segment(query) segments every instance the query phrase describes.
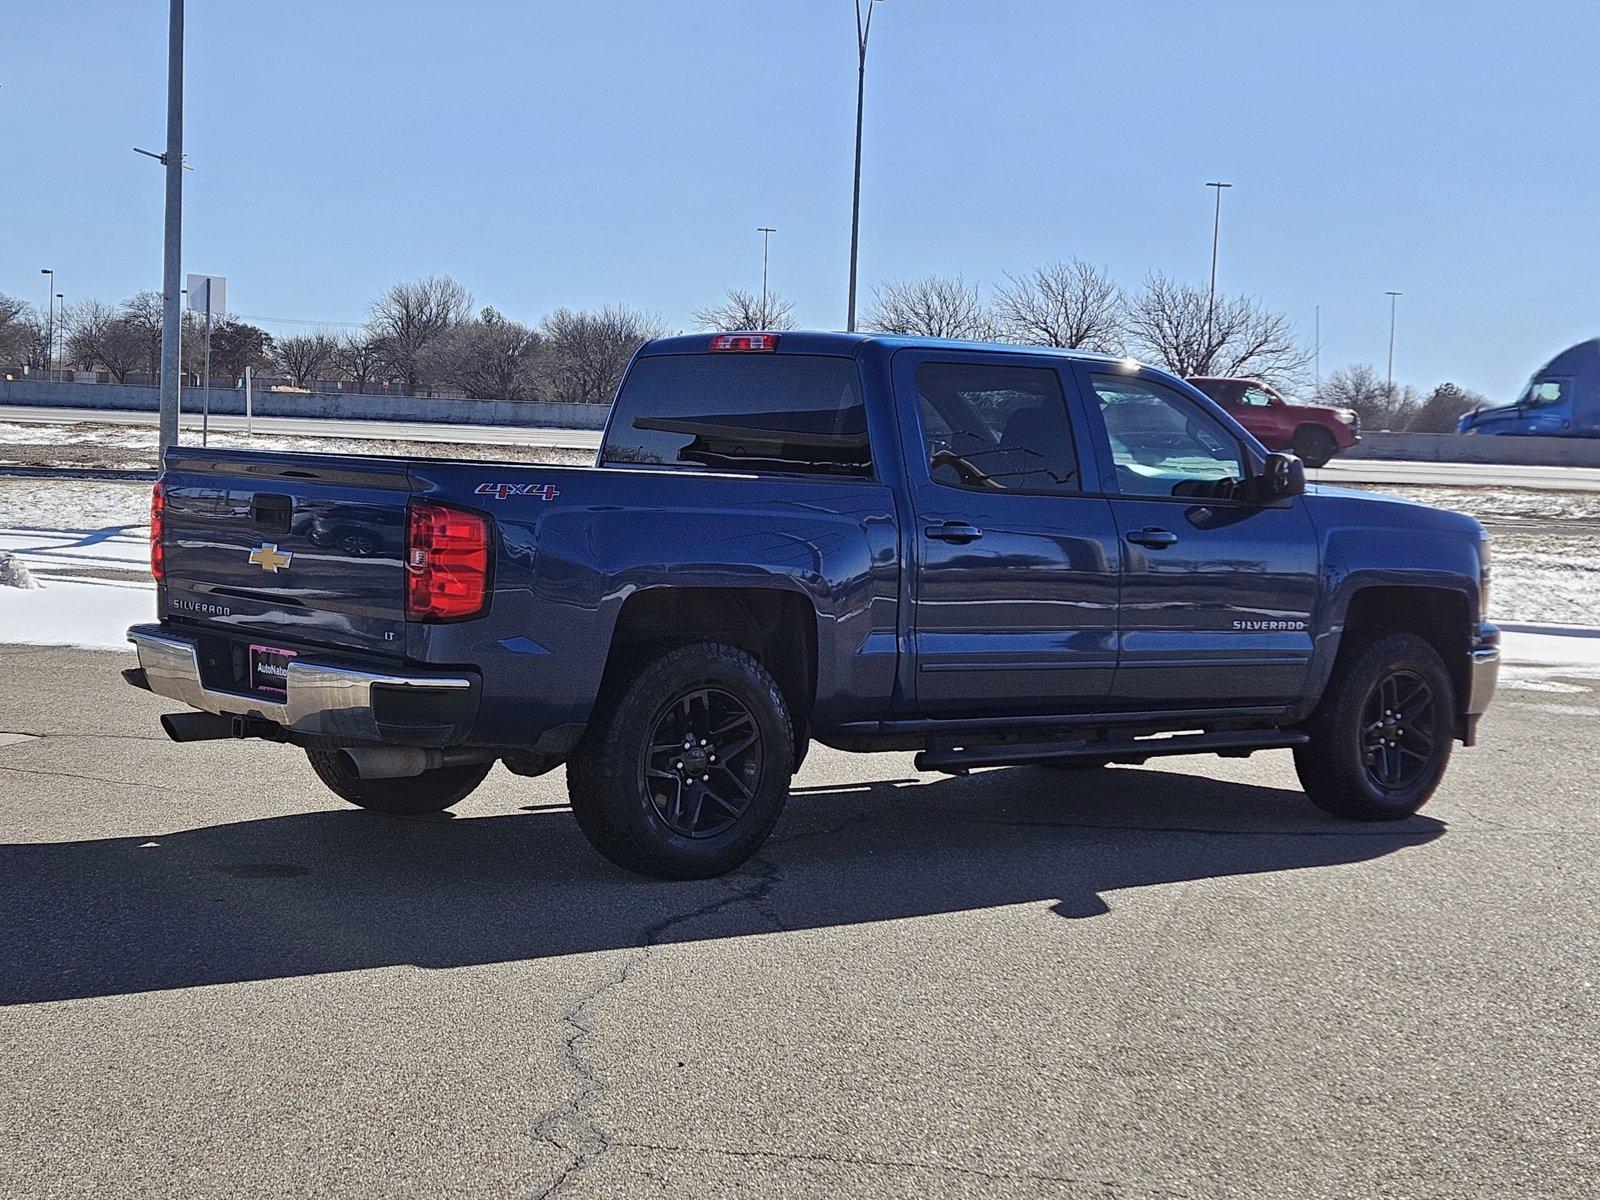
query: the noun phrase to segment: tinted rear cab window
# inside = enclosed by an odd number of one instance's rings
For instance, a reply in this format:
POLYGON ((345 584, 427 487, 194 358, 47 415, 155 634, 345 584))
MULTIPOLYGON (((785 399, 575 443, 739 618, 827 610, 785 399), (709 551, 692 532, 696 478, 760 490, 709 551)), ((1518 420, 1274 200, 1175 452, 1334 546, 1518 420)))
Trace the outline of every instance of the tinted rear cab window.
POLYGON ((764 473, 868 477, 872 464, 858 369, 853 358, 790 354, 709 354, 699 355, 662 355, 637 359, 619 392, 601 457, 603 465, 676 466, 764 473))

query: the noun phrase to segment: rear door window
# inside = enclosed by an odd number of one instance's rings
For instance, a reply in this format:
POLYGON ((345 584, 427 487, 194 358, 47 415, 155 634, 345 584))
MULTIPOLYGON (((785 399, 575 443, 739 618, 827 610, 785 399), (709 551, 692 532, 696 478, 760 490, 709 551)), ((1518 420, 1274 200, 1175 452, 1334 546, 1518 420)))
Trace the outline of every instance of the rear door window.
POLYGON ((994 364, 925 362, 916 367, 916 385, 930 476, 934 483, 959 488, 1074 494, 1082 490, 1073 438, 1060 378, 1054 369, 994 364))
POLYGON ((786 354, 706 354, 645 356, 634 363, 621 388, 601 456, 602 464, 625 466, 682 466, 761 473, 870 477, 872 464, 859 372, 853 358, 786 354))

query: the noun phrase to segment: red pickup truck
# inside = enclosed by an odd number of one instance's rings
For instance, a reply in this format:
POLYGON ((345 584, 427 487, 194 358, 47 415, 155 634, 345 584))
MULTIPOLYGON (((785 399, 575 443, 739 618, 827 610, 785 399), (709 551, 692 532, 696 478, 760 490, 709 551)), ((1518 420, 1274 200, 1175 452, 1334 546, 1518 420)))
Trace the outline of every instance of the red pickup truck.
POLYGON ((1353 410, 1312 406, 1289 402, 1270 385, 1254 378, 1192 377, 1187 381, 1220 405, 1271 451, 1293 451, 1309 468, 1323 467, 1331 458, 1359 442, 1359 418, 1353 410))

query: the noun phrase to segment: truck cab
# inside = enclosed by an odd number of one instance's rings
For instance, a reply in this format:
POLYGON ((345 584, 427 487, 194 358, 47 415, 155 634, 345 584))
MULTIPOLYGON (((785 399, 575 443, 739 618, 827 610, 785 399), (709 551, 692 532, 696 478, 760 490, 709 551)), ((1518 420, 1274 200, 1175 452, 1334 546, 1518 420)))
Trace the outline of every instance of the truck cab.
POLYGON ((1600 437, 1600 338, 1580 343, 1562 352, 1535 373, 1518 399, 1509 405, 1481 408, 1462 417, 1458 425, 1459 434, 1484 436, 1600 437))

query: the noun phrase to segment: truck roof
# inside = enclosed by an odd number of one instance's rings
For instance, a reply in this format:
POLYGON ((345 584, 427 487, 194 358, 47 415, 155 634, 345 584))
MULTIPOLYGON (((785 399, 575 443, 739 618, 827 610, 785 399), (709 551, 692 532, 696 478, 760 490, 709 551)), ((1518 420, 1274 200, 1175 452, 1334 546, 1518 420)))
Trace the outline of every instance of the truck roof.
MULTIPOLYGON (((875 345, 891 350, 906 348, 926 348, 980 351, 1033 356, 1044 355, 1101 362, 1121 362, 1122 356, 1089 351, 1014 344, 956 340, 873 332, 853 333, 830 331, 799 330, 795 331, 778 331, 777 353, 853 356, 864 346, 875 345)), ((639 352, 641 356, 707 353, 713 331, 654 339, 644 345, 639 352)))

